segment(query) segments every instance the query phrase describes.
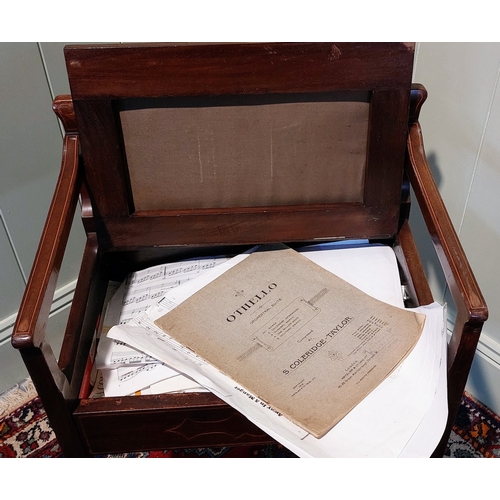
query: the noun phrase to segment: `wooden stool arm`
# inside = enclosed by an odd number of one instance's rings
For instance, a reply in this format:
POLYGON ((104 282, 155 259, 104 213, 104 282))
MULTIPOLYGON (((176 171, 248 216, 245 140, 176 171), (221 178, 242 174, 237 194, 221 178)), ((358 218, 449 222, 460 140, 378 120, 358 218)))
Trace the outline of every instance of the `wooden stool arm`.
POLYGON ((33 266, 23 298, 12 336, 12 345, 19 350, 41 346, 45 338, 45 330, 63 257, 77 204, 80 190, 80 182, 78 148, 79 142, 77 134, 67 134, 64 140, 61 170, 33 266))
MULTIPOLYGON (((407 174, 412 185, 449 288, 457 309, 454 327, 447 350, 448 394, 449 413, 447 427, 450 430, 455 418, 467 380, 483 324, 488 319, 488 309, 466 257, 463 249, 433 178, 426 159, 421 129, 419 123, 415 122, 410 127, 408 139, 408 155, 406 165, 407 174)), ((436 449, 436 456, 441 456, 444 450, 448 433, 446 433, 436 449)))
POLYGON ((421 128, 416 120, 410 127, 407 144, 407 152, 406 171, 413 188, 449 288, 457 309, 454 327, 447 349, 448 403, 449 411, 447 429, 432 456, 442 456, 460 404, 479 339, 483 324, 488 319, 488 309, 458 237, 432 175, 426 159, 421 128))
POLYGON ((421 129, 417 121, 410 128, 408 140, 408 158, 406 169, 440 262, 443 269, 446 280, 461 316, 465 316, 468 322, 482 324, 488 318, 488 312, 486 304, 469 264, 463 249, 432 175, 426 159, 421 129))

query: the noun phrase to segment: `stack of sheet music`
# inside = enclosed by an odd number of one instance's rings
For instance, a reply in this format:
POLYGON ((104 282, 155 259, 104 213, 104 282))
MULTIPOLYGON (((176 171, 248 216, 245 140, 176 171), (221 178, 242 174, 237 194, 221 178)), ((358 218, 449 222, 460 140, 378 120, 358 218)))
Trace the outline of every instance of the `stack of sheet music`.
POLYGON ((114 396, 123 396, 133 394, 144 394, 195 391, 207 390, 156 359, 121 342, 112 339, 106 335, 112 326, 125 324, 157 303, 168 290, 178 287, 229 259, 225 256, 211 257, 185 260, 156 266, 130 274, 122 284, 114 282, 109 284, 104 310, 97 334, 97 352, 93 365, 93 380, 94 390, 91 397, 114 396))
MULTIPOLYGON (((154 392, 173 392, 181 390, 209 390, 238 410, 273 437, 301 457, 364 457, 430 456, 443 432, 447 417, 444 308, 437 304, 416 309, 427 317, 420 338, 415 346, 400 365, 330 430, 318 438, 277 411, 254 394, 164 332, 155 322, 178 305, 248 256, 249 252, 231 258, 221 257, 181 262, 136 273, 116 289, 106 311, 95 365, 103 375, 105 395, 119 395, 154 392), (183 283, 170 281, 173 275, 192 278, 183 283), (161 276, 165 279, 161 286, 154 281, 161 276), (146 303, 149 307, 139 307, 139 303, 146 303), (146 283, 160 288, 145 287, 146 283)), ((381 245, 370 245, 366 241, 317 245, 300 249, 302 255, 377 299, 400 308, 404 306, 396 259, 391 248, 381 245)))

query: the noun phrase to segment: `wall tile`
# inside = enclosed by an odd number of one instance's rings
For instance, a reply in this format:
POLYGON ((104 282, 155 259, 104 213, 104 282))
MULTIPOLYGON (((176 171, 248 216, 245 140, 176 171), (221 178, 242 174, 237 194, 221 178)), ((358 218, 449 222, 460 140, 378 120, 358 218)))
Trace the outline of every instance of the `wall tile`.
MULTIPOLYGON (((484 128, 488 115, 497 75, 497 70, 500 59, 500 43, 420 43, 418 47, 414 81, 424 84, 430 95, 423 106, 420 119, 423 131, 427 156, 436 181, 456 229, 459 230, 473 176, 484 128)), ((436 300, 444 300, 445 284, 431 242, 423 240, 425 231, 419 210, 414 208, 411 219, 424 263, 436 300)))
POLYGON ((415 80, 425 85, 430 95, 422 109, 421 118, 427 154, 441 192, 456 228, 460 224, 484 127, 494 88, 500 55, 500 43, 420 43, 416 65, 415 80))
MULTIPOLYGON (((0 206, 6 221, 25 274, 29 274, 60 169, 62 148, 61 131, 56 117, 52 110, 52 98, 48 85, 43 61, 37 43, 0 43, 0 67, 2 67, 2 77, 0 81, 0 168, 0 206)), ((79 266, 80 250, 83 246, 83 228, 80 220, 73 232, 68 247, 68 257, 60 274, 59 285, 63 285, 76 278, 79 266)), ((11 288, 8 281, 2 280, 1 291, 3 296, 10 294, 11 288)))
MULTIPOLYGON (((498 142, 500 131, 500 89, 498 85, 498 71, 500 63, 500 43, 439 44, 421 43, 419 47, 415 80, 424 84, 429 92, 429 97, 423 108, 421 119, 427 151, 438 184, 474 273, 489 307, 490 317, 484 326, 478 351, 470 374, 467 389, 496 412, 500 412, 499 367, 498 361, 500 354, 497 348, 500 342, 500 300, 498 296, 500 272, 495 264, 500 243, 500 205, 498 193, 500 189, 500 148, 498 142)), ((432 278, 433 290, 438 289, 438 293, 446 292, 442 299, 454 310, 449 291, 444 287, 442 278, 434 281, 433 272, 437 261, 426 246, 424 252, 425 266, 432 278)), ((416 211, 412 216, 417 232, 422 230, 420 214, 416 211)))
POLYGON ((0 148, 2 152, 0 160, 0 206, 8 223, 19 256, 26 273, 28 273, 32 263, 48 209, 61 161, 61 135, 56 118, 51 109, 51 98, 37 44, 33 43, 0 43, 0 65, 2 72, 0 83, 0 148))
POLYGON ((53 92, 53 97, 62 94, 70 94, 69 84, 66 71, 63 49, 69 43, 63 42, 41 42, 40 46, 46 66, 51 88, 53 92))
POLYGON ((22 295, 25 286, 22 274, 17 264, 15 255, 10 244, 7 232, 1 219, 0 220, 0 269, 1 283, 0 320, 5 317, 11 316, 17 312, 22 295), (3 288, 8 285, 8 290, 3 288))
POLYGON ((460 237, 468 256, 475 274, 489 307, 490 316, 488 321, 485 325, 484 330, 493 339, 500 343, 500 268, 497 264, 500 246, 500 142, 500 83, 496 91, 477 166, 468 201, 460 237))

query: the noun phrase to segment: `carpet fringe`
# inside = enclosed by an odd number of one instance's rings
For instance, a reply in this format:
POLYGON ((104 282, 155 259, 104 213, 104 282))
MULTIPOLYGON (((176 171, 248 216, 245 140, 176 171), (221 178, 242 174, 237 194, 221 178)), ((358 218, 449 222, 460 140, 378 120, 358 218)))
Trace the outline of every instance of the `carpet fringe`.
POLYGON ((22 406, 37 396, 37 392, 31 379, 27 378, 6 391, 0 395, 0 417, 8 415, 18 408, 22 406))

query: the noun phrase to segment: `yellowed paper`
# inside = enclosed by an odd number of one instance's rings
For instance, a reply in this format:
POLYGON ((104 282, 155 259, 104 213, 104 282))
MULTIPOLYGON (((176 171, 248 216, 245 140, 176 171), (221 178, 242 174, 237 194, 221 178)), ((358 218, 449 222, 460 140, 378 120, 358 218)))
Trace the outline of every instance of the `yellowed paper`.
POLYGON ((408 354, 419 339, 426 316, 391 306, 376 300, 286 246, 265 247, 251 255, 158 320, 156 324, 176 340, 190 349, 258 397, 263 402, 318 438, 327 432, 370 392, 382 382, 408 354))

